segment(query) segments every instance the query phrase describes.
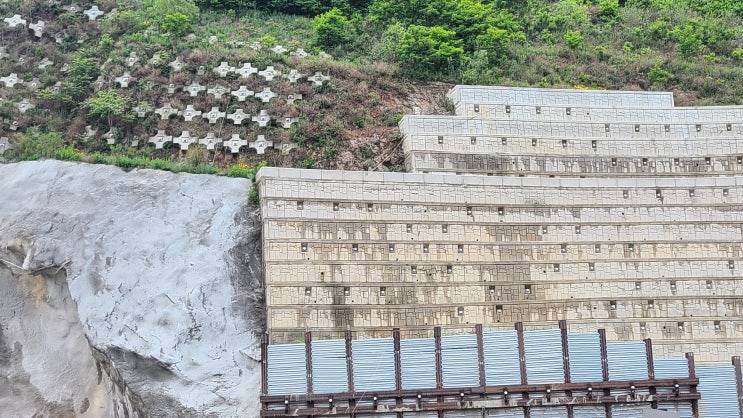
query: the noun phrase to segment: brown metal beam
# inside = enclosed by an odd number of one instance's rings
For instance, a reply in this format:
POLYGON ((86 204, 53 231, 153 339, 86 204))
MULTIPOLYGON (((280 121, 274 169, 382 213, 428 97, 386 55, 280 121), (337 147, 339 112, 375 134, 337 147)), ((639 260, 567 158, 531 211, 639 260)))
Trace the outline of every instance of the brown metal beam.
POLYGON ((261 348, 261 360, 262 358, 261 367, 262 382, 261 387, 261 394, 265 396, 268 394, 268 387, 267 389, 268 381, 268 335, 264 334, 262 337, 261 348))
POLYGON ((312 366, 312 337, 311 332, 307 331, 305 334, 305 357, 306 377, 307 393, 312 395, 313 391, 312 366))
POLYGON ((741 368, 741 361, 739 356, 733 356, 732 359, 732 363, 735 369, 736 383, 739 411, 739 417, 743 418, 743 374, 741 368))
MULTIPOLYGON (((600 346, 600 350, 602 369, 602 377, 604 382, 609 381, 610 375, 609 377, 608 356, 607 343, 606 334, 604 329, 598 329, 599 338, 600 346)), ((610 404, 605 404, 605 414, 606 418, 612 418, 612 412, 610 404)), ((605 388, 602 393, 606 396, 610 395, 610 388, 605 388)))
MULTIPOLYGON (((261 397, 261 402, 268 403, 282 403, 286 398, 296 402, 315 401, 323 401, 330 397, 338 401, 353 399, 369 398, 376 395, 378 399, 415 398, 419 394, 423 397, 434 397, 459 396, 462 392, 465 396, 482 394, 493 395, 502 394, 504 390, 514 393, 521 392, 544 394, 549 388, 554 392, 565 391, 569 390, 586 392, 589 387, 596 391, 607 389, 628 390, 633 384, 637 389, 653 387, 662 388, 673 388, 677 383, 681 388, 695 386, 699 384, 698 378, 673 378, 675 379, 593 382, 570 383, 556 384, 539 384, 500 386, 448 388, 417 390, 419 389, 411 389, 399 391, 351 392, 344 392, 325 394, 281 395, 270 395, 261 397)), ((601 395, 594 395, 595 398, 601 395)))
POLYGON ((441 327, 436 326, 438 327, 434 327, 435 356, 436 388, 439 389, 443 387, 442 359, 441 346, 441 327))
POLYGON ((346 361, 347 381, 347 385, 350 392, 352 392, 355 390, 355 386, 353 374, 353 367, 352 344, 352 334, 351 330, 345 330, 345 349, 346 361))
POLYGON ((475 326, 475 330, 477 341, 478 366, 479 374, 479 383, 482 388, 487 386, 486 382, 484 354, 484 350, 483 331, 482 324, 478 324, 475 326))
MULTIPOLYGON (((695 363, 694 354, 690 352, 686 354, 688 366, 689 376, 690 379, 696 379, 695 363)), ((699 408, 697 399, 691 402, 692 414, 692 418, 699 418, 699 408)), ((690 394, 697 394, 697 384, 699 383, 690 386, 690 394)))
MULTIPOLYGON (((568 329, 566 320, 560 320, 558 323, 561 335, 561 342, 563 361, 564 380, 566 384, 571 382, 570 360, 569 356, 568 333, 568 329)), ((574 415, 573 405, 567 405, 567 418, 574 418, 574 415)), ((572 396, 572 391, 566 390, 566 396, 568 397, 572 396)))
MULTIPOLYGON (((502 399, 493 399, 437 402, 409 403, 387 408, 382 411, 372 406, 357 406, 353 408, 344 406, 303 408, 295 408, 288 411, 279 409, 266 410, 261 413, 261 417, 330 416, 381 412, 392 413, 411 412, 415 411, 424 412, 456 410, 476 410, 521 407, 526 408, 530 407, 537 408, 543 406, 572 405, 592 405, 633 404, 650 402, 652 398, 648 395, 628 395, 597 396, 590 397, 585 396, 571 397, 552 397, 549 402, 544 398, 510 400, 506 402, 502 399)), ((670 401, 674 402, 687 401, 691 402, 700 399, 700 394, 681 393, 681 394, 667 394, 655 395, 652 399, 661 402, 670 401)))
MULTIPOLYGON (((652 380, 655 379, 654 366, 654 358, 652 348, 652 342, 650 338, 643 340, 645 344, 646 357, 648 373, 648 379, 652 380)), ((650 387, 648 392, 652 395, 656 394, 657 391, 655 387, 650 387)), ((656 402, 651 402, 651 409, 658 409, 658 403, 656 402)))

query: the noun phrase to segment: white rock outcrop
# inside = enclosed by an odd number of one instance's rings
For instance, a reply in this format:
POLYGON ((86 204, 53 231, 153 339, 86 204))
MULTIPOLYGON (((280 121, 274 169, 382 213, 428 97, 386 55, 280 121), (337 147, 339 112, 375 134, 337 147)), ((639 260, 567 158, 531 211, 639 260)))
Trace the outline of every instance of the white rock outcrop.
POLYGON ((142 170, 127 173, 116 167, 47 161, 0 165, 0 411, 2 416, 66 416, 99 417, 173 416, 186 417, 255 417, 259 415, 260 367, 258 339, 264 324, 262 300, 259 211, 248 203, 249 180, 142 170))

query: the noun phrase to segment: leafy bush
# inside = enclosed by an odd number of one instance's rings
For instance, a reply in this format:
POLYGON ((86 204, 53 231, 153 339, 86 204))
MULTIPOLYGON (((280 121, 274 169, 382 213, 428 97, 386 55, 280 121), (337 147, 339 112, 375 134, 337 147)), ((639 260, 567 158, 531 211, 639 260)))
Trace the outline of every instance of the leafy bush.
POLYGON ((338 8, 334 8, 314 18, 313 23, 315 31, 315 45, 322 47, 332 48, 350 42, 353 35, 353 27, 351 23, 338 8))
POLYGON ((190 30, 191 22, 191 18, 184 14, 177 12, 175 13, 167 14, 163 19, 160 24, 160 28, 164 31, 177 36, 182 35, 186 33, 190 30))
POLYGON ((568 31, 562 36, 568 46, 573 50, 582 49, 583 47, 584 36, 582 35, 580 31, 568 31))
POLYGON ((55 154, 55 158, 59 160, 74 161, 81 161, 82 157, 82 153, 74 148, 72 145, 57 150, 55 154))
POLYGON ((598 11, 598 15, 601 20, 605 22, 615 22, 619 14, 619 4, 617 0, 603 0, 599 5, 598 11))
POLYGON ((464 51, 461 40, 456 38, 456 33, 437 26, 431 27, 412 25, 404 32, 397 49, 397 54, 401 62, 403 62, 412 74, 421 74, 429 71, 436 72, 442 72, 459 66, 464 58, 464 51))
POLYGON ((63 148, 63 142, 62 135, 57 132, 41 132, 36 128, 32 128, 26 132, 17 136, 17 139, 9 153, 11 157, 22 161, 29 160, 35 160, 47 158, 54 158, 58 152, 63 148))
POLYGON ((123 116, 126 114, 129 105, 128 100, 115 90, 110 89, 98 92, 97 96, 87 99, 84 105, 88 112, 88 117, 95 119, 107 119, 109 127, 111 124, 111 118, 123 116))
POLYGON ((734 59, 739 60, 743 60, 743 48, 736 48, 731 54, 734 59))
POLYGON ((664 84, 671 78, 674 76, 672 73, 663 69, 659 65, 655 65, 648 74, 649 79, 651 83, 664 84))

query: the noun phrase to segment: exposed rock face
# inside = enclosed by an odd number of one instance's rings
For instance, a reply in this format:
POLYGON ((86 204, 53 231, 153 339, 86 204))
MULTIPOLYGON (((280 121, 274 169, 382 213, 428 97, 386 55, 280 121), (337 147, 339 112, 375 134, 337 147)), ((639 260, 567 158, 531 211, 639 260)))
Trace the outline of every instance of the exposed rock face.
POLYGON ((261 276, 259 211, 247 203, 248 180, 142 170, 126 173, 116 167, 46 161, 0 165, 0 410, 3 416, 30 416, 135 417, 154 416, 209 417, 258 416, 260 377, 258 337, 264 326, 261 276))

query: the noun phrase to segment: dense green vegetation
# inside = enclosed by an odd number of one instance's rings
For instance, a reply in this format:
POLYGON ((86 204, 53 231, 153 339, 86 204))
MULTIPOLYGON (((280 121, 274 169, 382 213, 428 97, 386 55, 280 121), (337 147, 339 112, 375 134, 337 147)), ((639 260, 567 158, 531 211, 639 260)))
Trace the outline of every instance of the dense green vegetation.
MULTIPOLYGON (((5 159, 56 158, 183 171, 227 173, 229 167, 241 164, 255 168, 264 157, 271 165, 399 170, 402 162, 396 125, 401 114, 411 110, 410 95, 429 101, 429 109, 447 109, 440 93, 453 83, 675 91, 677 104, 743 104, 743 1, 737 0, 476 0, 124 0, 99 3, 108 13, 94 24, 44 0, 9 0, 0 7, 6 17, 18 12, 31 21, 46 20, 48 34, 64 31, 60 43, 49 35, 37 40, 31 33, 4 27, 1 34, 10 57, 0 60, 0 75, 15 73, 27 83, 37 77, 44 87, 32 93, 37 108, 20 115, 14 105, 29 93, 22 89, 6 89, 0 111, 4 123, 19 122, 20 129, 9 134, 12 146, 5 159), (212 68, 224 60, 233 66, 246 61, 261 69, 271 65, 281 72, 295 69, 306 75, 319 71, 332 76, 332 81, 322 87, 273 82, 275 92, 303 94, 301 102, 272 109, 276 114, 298 116, 299 122, 287 131, 274 123, 260 131, 247 125, 219 127, 223 138, 235 132, 250 139, 261 133, 277 143, 292 143, 299 146, 287 155, 271 150, 263 157, 246 150, 235 156, 194 145, 185 153, 172 146, 156 150, 150 145, 127 146, 133 137, 147 138, 160 128, 176 135, 184 129, 200 136, 213 127, 199 127, 174 118, 163 122, 155 114, 137 118, 133 109, 143 102, 156 105, 169 101, 181 107, 191 103, 204 110, 214 105, 232 112, 239 106, 229 99, 192 99, 182 92, 169 96, 162 87, 170 83, 185 86, 197 79, 202 85, 220 82, 239 84, 236 74, 221 80, 209 71, 197 77, 196 67, 212 68), (307 60, 273 53, 268 49, 276 45, 309 51, 307 60), (128 89, 121 89, 113 80, 129 69, 136 80, 128 89), (38 71, 33 64, 43 57, 67 66, 62 73, 58 64, 38 71), (187 70, 176 72, 168 64, 178 56, 187 70), (104 132, 114 132, 117 145, 112 146, 100 138, 104 132), (124 62, 133 53, 141 62, 132 68, 124 62), (247 46, 257 40, 264 48, 258 52, 247 46), (158 64, 141 65, 153 56, 161 58, 158 64), (88 140, 87 130, 99 132, 95 140, 88 140)), ((262 104, 238 104, 254 115, 262 104)))

